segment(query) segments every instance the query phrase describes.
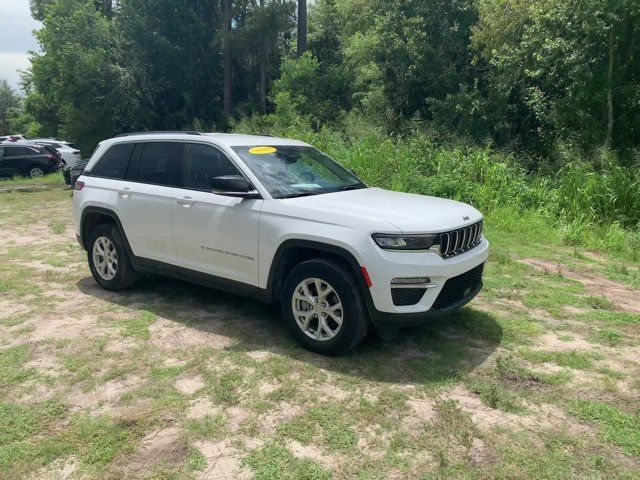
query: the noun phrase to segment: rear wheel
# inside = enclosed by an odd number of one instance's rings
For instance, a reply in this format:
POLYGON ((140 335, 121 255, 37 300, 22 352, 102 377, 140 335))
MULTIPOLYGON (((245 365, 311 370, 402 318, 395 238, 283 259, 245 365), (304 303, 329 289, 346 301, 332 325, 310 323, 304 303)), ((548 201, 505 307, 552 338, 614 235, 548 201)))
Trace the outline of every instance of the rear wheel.
POLYGON ((305 348, 326 355, 337 355, 355 348, 368 333, 369 324, 363 300, 352 274, 348 267, 336 260, 319 258, 303 262, 295 267, 286 278, 282 291, 282 308, 294 337, 305 348))
POLYGON ((37 165, 33 165, 29 167, 28 166, 27 172, 28 176, 32 178, 35 178, 44 176, 45 172, 44 168, 41 166, 37 165))
POLYGON ((91 272, 96 282, 106 289, 114 291, 125 289, 133 285, 136 278, 136 274, 124 244, 122 236, 117 226, 110 224, 103 224, 95 228, 90 234, 88 244, 88 260, 91 272))

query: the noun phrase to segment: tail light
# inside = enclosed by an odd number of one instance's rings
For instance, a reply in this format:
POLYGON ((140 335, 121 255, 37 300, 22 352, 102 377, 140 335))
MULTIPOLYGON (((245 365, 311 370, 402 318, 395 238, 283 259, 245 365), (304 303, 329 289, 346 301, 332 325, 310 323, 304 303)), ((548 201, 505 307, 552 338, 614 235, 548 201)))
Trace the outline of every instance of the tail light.
POLYGON ((58 162, 58 160, 59 160, 57 156, 50 154, 49 154, 45 156, 46 159, 51 162, 58 162))
POLYGON ((74 190, 75 190, 79 191, 83 189, 85 185, 85 182, 79 181, 77 179, 74 185, 74 190))

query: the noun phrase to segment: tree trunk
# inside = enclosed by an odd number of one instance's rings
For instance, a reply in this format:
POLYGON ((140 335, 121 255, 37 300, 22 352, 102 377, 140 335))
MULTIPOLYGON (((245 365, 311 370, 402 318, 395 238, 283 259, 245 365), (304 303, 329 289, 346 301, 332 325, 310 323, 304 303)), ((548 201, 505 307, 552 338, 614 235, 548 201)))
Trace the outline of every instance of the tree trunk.
POLYGON ((614 39, 613 26, 609 33, 609 52, 607 78, 608 87, 607 90, 607 128, 605 146, 610 147, 611 145, 614 121, 613 104, 612 94, 613 86, 613 68, 614 46, 614 39))
POLYGON ((307 49, 307 0, 298 0, 297 29, 297 55, 298 57, 302 56, 307 49))
POLYGON ((267 82, 267 78, 266 73, 267 67, 266 63, 267 63, 266 41, 263 35, 261 39, 260 54, 260 105, 263 112, 266 112, 267 82))
POLYGON ((225 116, 229 117, 231 113, 232 91, 232 75, 230 35, 231 31, 231 23, 232 19, 231 12, 231 0, 222 0, 222 7, 224 20, 223 55, 224 82, 223 105, 223 109, 225 116))
MULTIPOLYGON (((264 23, 261 27, 259 40, 260 44, 259 76, 260 88, 260 104, 262 112, 266 112, 267 81, 266 75, 267 65, 267 42, 266 38, 267 34, 264 23)), ((260 0, 261 13, 264 20, 264 0, 260 0)))

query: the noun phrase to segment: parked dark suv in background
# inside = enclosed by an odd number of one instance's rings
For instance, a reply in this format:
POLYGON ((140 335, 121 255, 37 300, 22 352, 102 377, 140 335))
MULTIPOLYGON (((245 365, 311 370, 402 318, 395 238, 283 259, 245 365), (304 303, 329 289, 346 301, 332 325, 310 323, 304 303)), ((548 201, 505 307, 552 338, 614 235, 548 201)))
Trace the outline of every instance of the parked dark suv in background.
POLYGON ((39 177, 59 170, 61 166, 61 158, 59 153, 51 147, 27 143, 21 143, 14 142, 10 143, 0 143, 0 176, 5 177, 18 176, 39 177))

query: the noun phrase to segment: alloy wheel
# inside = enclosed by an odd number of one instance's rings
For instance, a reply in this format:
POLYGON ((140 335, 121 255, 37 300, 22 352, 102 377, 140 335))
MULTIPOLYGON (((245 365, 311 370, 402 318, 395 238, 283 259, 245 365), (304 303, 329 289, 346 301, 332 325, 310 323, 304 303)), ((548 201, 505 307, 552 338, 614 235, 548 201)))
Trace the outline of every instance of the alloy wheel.
POLYGON ((300 282, 295 289, 292 300, 292 310, 298 327, 309 337, 318 341, 327 341, 333 339, 338 333, 343 325, 344 311, 340 298, 334 288, 327 281, 317 278, 309 278, 300 282))
POLYGON ((105 280, 112 280, 115 276, 117 271, 118 259, 117 252, 111 240, 105 236, 99 236, 94 243, 92 255, 93 255, 93 261, 96 269, 101 278, 105 280))
POLYGON ((42 168, 40 167, 32 167, 29 171, 29 176, 32 177, 40 177, 44 176, 44 172, 42 168))

